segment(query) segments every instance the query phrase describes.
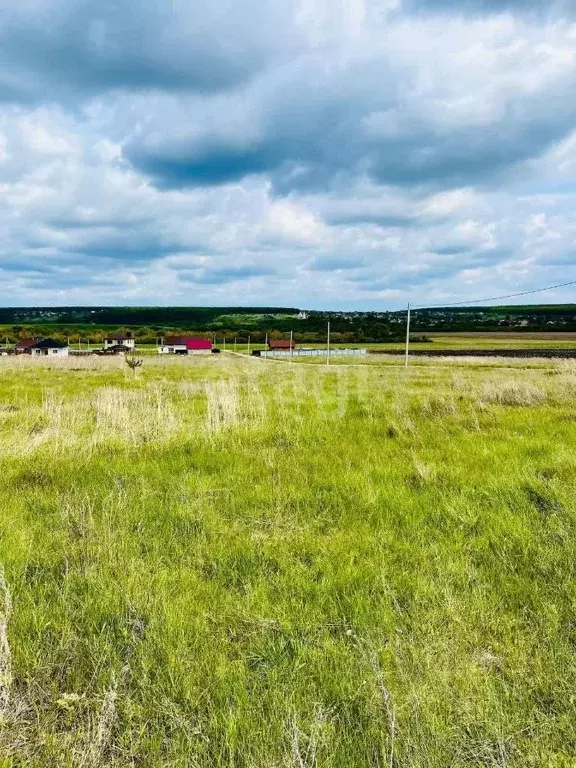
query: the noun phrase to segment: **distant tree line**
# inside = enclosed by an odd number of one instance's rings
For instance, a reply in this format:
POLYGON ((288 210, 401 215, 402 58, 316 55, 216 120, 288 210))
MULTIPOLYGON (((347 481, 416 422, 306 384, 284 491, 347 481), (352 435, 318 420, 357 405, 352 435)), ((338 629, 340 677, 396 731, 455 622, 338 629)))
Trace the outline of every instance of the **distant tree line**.
MULTIPOLYGON (((263 343, 267 333, 270 339, 285 338, 291 331, 297 343, 325 343, 327 323, 331 324, 331 338, 334 343, 398 342, 404 338, 406 325, 406 312, 344 312, 310 311, 301 314, 297 308, 251 307, 101 307, 37 308, 0 308, 0 332, 11 344, 22 338, 48 337, 85 343, 88 337, 93 344, 101 344, 107 335, 118 330, 132 332, 139 344, 154 344, 158 339, 169 335, 193 334, 221 341, 247 343, 249 335, 253 343, 263 343)), ((456 331, 576 331, 576 305, 536 305, 532 306, 470 307, 451 307, 413 310, 411 329, 413 333, 456 331)))

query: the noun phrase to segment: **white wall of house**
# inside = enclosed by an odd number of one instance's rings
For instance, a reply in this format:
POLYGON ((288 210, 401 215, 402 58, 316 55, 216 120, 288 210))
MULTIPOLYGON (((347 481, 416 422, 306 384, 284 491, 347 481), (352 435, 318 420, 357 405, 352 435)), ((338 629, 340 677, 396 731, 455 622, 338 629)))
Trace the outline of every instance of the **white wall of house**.
POLYGON ((169 354, 182 353, 187 351, 187 350, 185 345, 162 345, 158 347, 158 352, 161 354, 169 354))
POLYGON ((30 353, 34 356, 53 357, 60 356, 58 357, 68 356, 69 352, 69 347, 64 347, 62 348, 32 348, 30 353))
POLYGON ((185 353, 189 355, 210 354, 211 350, 207 349, 193 350, 187 349, 185 345, 162 345, 158 347, 158 354, 176 354, 178 353, 183 354, 185 353))

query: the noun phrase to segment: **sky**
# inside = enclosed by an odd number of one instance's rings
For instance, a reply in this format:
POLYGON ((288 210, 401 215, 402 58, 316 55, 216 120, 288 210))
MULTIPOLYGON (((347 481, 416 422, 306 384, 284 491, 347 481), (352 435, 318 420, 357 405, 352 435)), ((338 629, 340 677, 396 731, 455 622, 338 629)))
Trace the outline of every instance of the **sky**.
MULTIPOLYGON (((576 280, 576 0, 252 0, 199 3, 184 0, 3 0, 0 11, 0 303, 5 306, 56 305, 260 305, 328 309, 386 310, 413 304, 465 301, 576 280)), ((576 301, 575 286, 525 298, 545 302, 576 301)))

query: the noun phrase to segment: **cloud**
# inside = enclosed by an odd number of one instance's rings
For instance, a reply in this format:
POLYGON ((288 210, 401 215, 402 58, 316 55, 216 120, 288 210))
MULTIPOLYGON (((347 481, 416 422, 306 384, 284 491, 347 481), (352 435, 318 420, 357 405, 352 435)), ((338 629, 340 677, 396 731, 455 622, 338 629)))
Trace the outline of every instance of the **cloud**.
POLYGON ((4 64, 0 78, 0 98, 23 103, 44 101, 49 87, 49 100, 67 100, 117 89, 132 91, 164 90, 175 91, 215 92, 233 87, 249 78, 272 61, 294 52, 304 43, 286 4, 275 0, 263 4, 250 0, 240 5, 224 0, 214 0, 210 4, 193 5, 182 0, 160 3, 155 0, 90 0, 34 0, 24 3, 7 0, 0 11, 0 61, 4 64), (280 39, 276 32, 278 28, 284 30, 280 39))
POLYGON ((191 272, 184 271, 181 274, 182 279, 199 284, 212 285, 220 285, 274 274, 274 270, 262 264, 260 265, 245 265, 231 266, 209 269, 203 269, 191 272))
POLYGON ((436 190, 499 182, 564 138, 574 125, 576 106, 564 97, 576 73, 570 29, 551 30, 548 44, 535 45, 536 29, 511 22, 465 21, 456 19, 449 22, 434 20, 411 25, 402 21, 376 41, 368 32, 363 50, 353 50, 335 66, 332 50, 300 57, 296 62, 270 70, 229 96, 184 101, 165 96, 162 119, 135 133, 124 147, 124 158, 162 189, 179 189, 236 182, 251 176, 269 177, 278 195, 347 187, 363 177, 376 184, 400 187, 426 186, 436 190), (182 130, 186 114, 199 115, 191 131, 182 130), (433 55, 433 69, 423 75, 433 55), (453 68, 459 68, 459 76, 454 79, 453 68))
POLYGON ((405 12, 436 12, 441 11, 451 15, 457 12, 461 14, 484 14, 491 15, 505 13, 515 13, 542 16, 551 18, 574 14, 574 4, 569 0, 462 0, 457 6, 449 0, 403 0, 402 7, 405 12))
POLYGON ((317 256, 307 265, 307 269, 312 271, 329 272, 345 270, 356 270, 365 266, 365 262, 358 258, 342 256, 343 257, 333 256, 317 256))
POLYGON ((181 0, 163 3, 150 0, 6 1, 0 11, 0 300, 6 304, 79 303, 261 303, 350 308, 381 308, 406 301, 438 303, 554 283, 574 272, 572 253, 576 230, 576 106, 569 97, 576 72, 573 4, 476 0, 456 4, 440 0, 312 0, 233 3, 222 0, 196 7, 181 0))

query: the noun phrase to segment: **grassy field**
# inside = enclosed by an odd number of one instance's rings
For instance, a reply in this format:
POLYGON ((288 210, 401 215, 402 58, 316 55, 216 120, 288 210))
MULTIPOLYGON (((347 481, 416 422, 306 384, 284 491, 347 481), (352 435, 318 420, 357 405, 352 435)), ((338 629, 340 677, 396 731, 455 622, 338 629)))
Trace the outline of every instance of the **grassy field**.
MULTIPOLYGON (((446 333, 442 334, 424 333, 432 341, 424 343, 412 341, 409 347, 414 350, 453 349, 468 348, 466 349, 493 349, 504 348, 508 349, 527 348, 549 348, 572 349, 576 347, 576 334, 572 333, 508 333, 504 332, 492 333, 446 333)), ((393 344, 356 344, 346 345, 338 344, 333 346, 340 346, 365 347, 369 349, 396 349, 400 351, 404 351, 405 343, 393 344)), ((423 333, 416 331, 413 336, 418 337, 423 333)))
MULTIPOLYGON (((535 349, 539 348, 554 349, 576 349, 576 333, 566 332, 491 332, 470 332, 468 333, 425 333, 432 341, 423 343, 412 341, 410 345, 411 350, 459 349, 464 348, 471 349, 521 349, 526 348, 535 349)), ((403 353, 405 346, 404 342, 397 343, 365 343, 331 344, 333 348, 343 347, 354 348, 362 347, 372 350, 396 350, 403 353)), ((305 343, 300 346, 324 349, 326 344, 305 343)), ((236 352, 248 352, 247 344, 236 344, 236 352)), ((264 349, 264 344, 251 344, 250 349, 264 349)), ((228 343, 226 349, 233 350, 235 345, 228 343)), ((421 337, 423 333, 416 331, 414 337, 421 337)), ((223 348, 221 342, 217 346, 223 348)))
MULTIPOLYGON (((427 333, 426 335, 431 338, 433 347, 451 348, 464 347, 472 349, 479 348, 536 348, 540 347, 551 348, 576 348, 576 333, 566 332, 502 332, 490 333, 476 332, 443 334, 427 333)), ((421 349, 427 345, 418 345, 421 349)))
MULTIPOLYGON (((469 349, 500 348, 567 348, 572 349, 576 348, 576 333, 564 332, 537 333, 501 332, 494 333, 471 332, 465 333, 424 334, 433 341, 425 343, 411 342, 411 350, 459 349, 464 347, 469 349)), ((345 347, 404 351, 404 342, 397 343, 333 343, 332 348, 345 347)), ((263 350, 266 346, 262 343, 251 343, 249 348, 246 343, 235 343, 228 341, 225 346, 216 333, 217 342, 216 346, 222 350, 244 353, 254 350, 263 350)), ((71 349, 101 349, 102 343, 92 343, 88 345, 85 338, 80 344, 71 337, 71 349)), ((138 343, 137 352, 144 355, 157 354, 157 345, 138 343)), ((305 343, 303 347, 325 348, 326 344, 320 343, 305 343)), ((421 332, 415 332, 414 337, 421 337, 421 332)))
POLYGON ((146 357, 136 377, 119 358, 43 360, 0 358, 0 766, 35 768, 110 766, 276 768, 434 768, 476 766, 572 768, 576 751, 576 579, 576 367, 568 362, 419 364, 407 371, 393 364, 322 367, 253 360, 221 354, 203 358, 146 357))

